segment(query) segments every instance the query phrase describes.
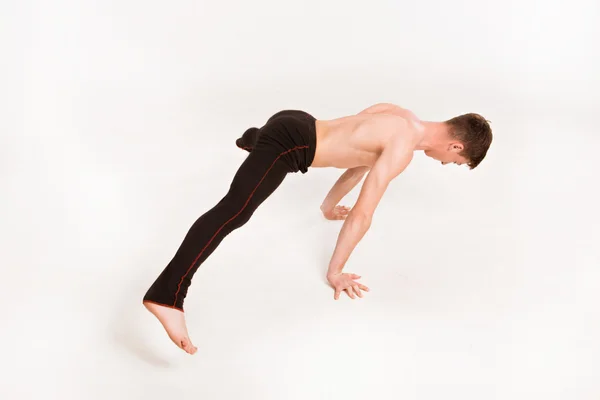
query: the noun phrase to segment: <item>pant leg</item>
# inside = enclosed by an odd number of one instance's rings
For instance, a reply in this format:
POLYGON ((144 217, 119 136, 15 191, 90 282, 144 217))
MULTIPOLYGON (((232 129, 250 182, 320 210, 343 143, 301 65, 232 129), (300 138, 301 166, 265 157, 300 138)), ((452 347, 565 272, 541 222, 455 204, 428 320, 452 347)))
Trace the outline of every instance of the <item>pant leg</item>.
POLYGON ((248 222, 256 209, 278 188, 289 171, 289 167, 279 159, 281 155, 268 148, 259 148, 250 153, 238 170, 234 177, 227 194, 212 208, 196 220, 189 230, 182 243, 172 259, 150 288, 144 297, 144 301, 148 301, 175 308, 183 311, 183 304, 194 273, 198 268, 214 251, 225 237, 248 222))

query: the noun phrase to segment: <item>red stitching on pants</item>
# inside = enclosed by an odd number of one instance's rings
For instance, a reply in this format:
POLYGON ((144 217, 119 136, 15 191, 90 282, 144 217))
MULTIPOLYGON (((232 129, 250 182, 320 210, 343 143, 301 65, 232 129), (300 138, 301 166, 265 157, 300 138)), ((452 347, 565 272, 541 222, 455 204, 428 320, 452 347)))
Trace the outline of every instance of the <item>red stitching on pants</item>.
POLYGON ((174 302, 172 307, 176 307, 176 305, 181 284, 206 249, 214 239, 217 235, 226 225, 237 217, 246 207, 251 199, 253 195, 274 165, 282 156, 293 151, 304 149, 308 148, 310 146, 299 146, 283 152, 277 156, 271 165, 264 174, 263 176, 256 186, 252 191, 249 196, 244 205, 236 214, 224 223, 215 233, 200 252, 180 280, 178 284, 174 302))

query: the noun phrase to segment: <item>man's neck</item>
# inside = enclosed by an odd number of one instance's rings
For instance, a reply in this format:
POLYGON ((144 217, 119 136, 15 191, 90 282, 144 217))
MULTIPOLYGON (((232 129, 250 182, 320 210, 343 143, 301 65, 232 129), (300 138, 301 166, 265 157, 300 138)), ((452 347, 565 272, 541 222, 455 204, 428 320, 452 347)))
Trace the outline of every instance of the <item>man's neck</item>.
POLYGON ((421 123, 424 127, 422 139, 414 150, 430 150, 438 147, 447 141, 447 129, 444 123, 442 122, 421 121, 421 123))

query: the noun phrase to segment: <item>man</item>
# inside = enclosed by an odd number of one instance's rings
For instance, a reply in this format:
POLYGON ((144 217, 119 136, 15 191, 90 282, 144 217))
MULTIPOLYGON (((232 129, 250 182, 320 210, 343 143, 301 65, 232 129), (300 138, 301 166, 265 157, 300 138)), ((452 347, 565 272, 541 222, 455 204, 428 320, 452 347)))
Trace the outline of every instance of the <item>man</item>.
POLYGON ((335 300, 344 292, 353 299, 370 289, 356 281, 360 276, 341 272, 351 253, 370 227, 374 212, 390 182, 404 170, 411 161, 415 151, 422 150, 428 156, 443 163, 466 164, 473 170, 484 158, 492 141, 492 133, 487 121, 478 114, 465 114, 443 122, 420 121, 413 113, 396 105, 383 103, 367 108, 358 114, 330 120, 318 120, 303 111, 289 110, 274 114, 262 128, 250 128, 236 141, 236 145, 250 153, 235 174, 228 192, 214 207, 198 218, 189 230, 175 255, 144 296, 143 303, 159 320, 174 343, 189 354, 193 354, 198 350, 189 339, 183 311, 183 302, 195 271, 217 247, 224 237, 247 222, 260 204, 275 191, 289 173, 306 173, 309 168, 333 167, 347 169, 327 195, 321 206, 325 218, 344 221, 328 269, 327 278, 334 290, 335 300), (338 202, 368 173, 355 205, 351 209, 338 206, 338 202))

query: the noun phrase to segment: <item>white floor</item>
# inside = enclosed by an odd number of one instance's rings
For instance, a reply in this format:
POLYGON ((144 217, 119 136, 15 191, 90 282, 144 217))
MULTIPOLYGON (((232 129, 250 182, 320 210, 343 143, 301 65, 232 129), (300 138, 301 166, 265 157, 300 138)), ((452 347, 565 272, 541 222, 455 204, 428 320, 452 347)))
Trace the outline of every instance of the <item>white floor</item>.
MULTIPOLYGON (((378 1, 371 3, 325 2, 159 2, 132 0, 109 2, 37 0, 2 5, 0 32, 4 42, 0 128, 1 240, 0 399, 225 399, 266 400, 319 399, 596 400, 600 398, 600 219, 597 115, 600 102, 598 2, 435 2, 378 1), (441 120, 465 112, 480 112, 492 121, 495 137, 489 155, 477 170, 439 165, 421 154, 385 195, 371 228, 345 269, 360 274, 371 290, 364 299, 335 301, 323 277, 341 224, 322 219, 318 206, 341 171, 319 170, 291 176, 243 228, 228 237, 196 275, 186 302, 190 333, 199 350, 193 358, 176 349, 141 303, 142 295, 173 254, 191 223, 223 195, 245 154, 233 145, 240 133, 283 108, 303 108, 321 119, 352 113, 382 100, 409 107, 424 119, 441 120)), ((343 203, 351 206, 358 193, 354 190, 343 203)))

